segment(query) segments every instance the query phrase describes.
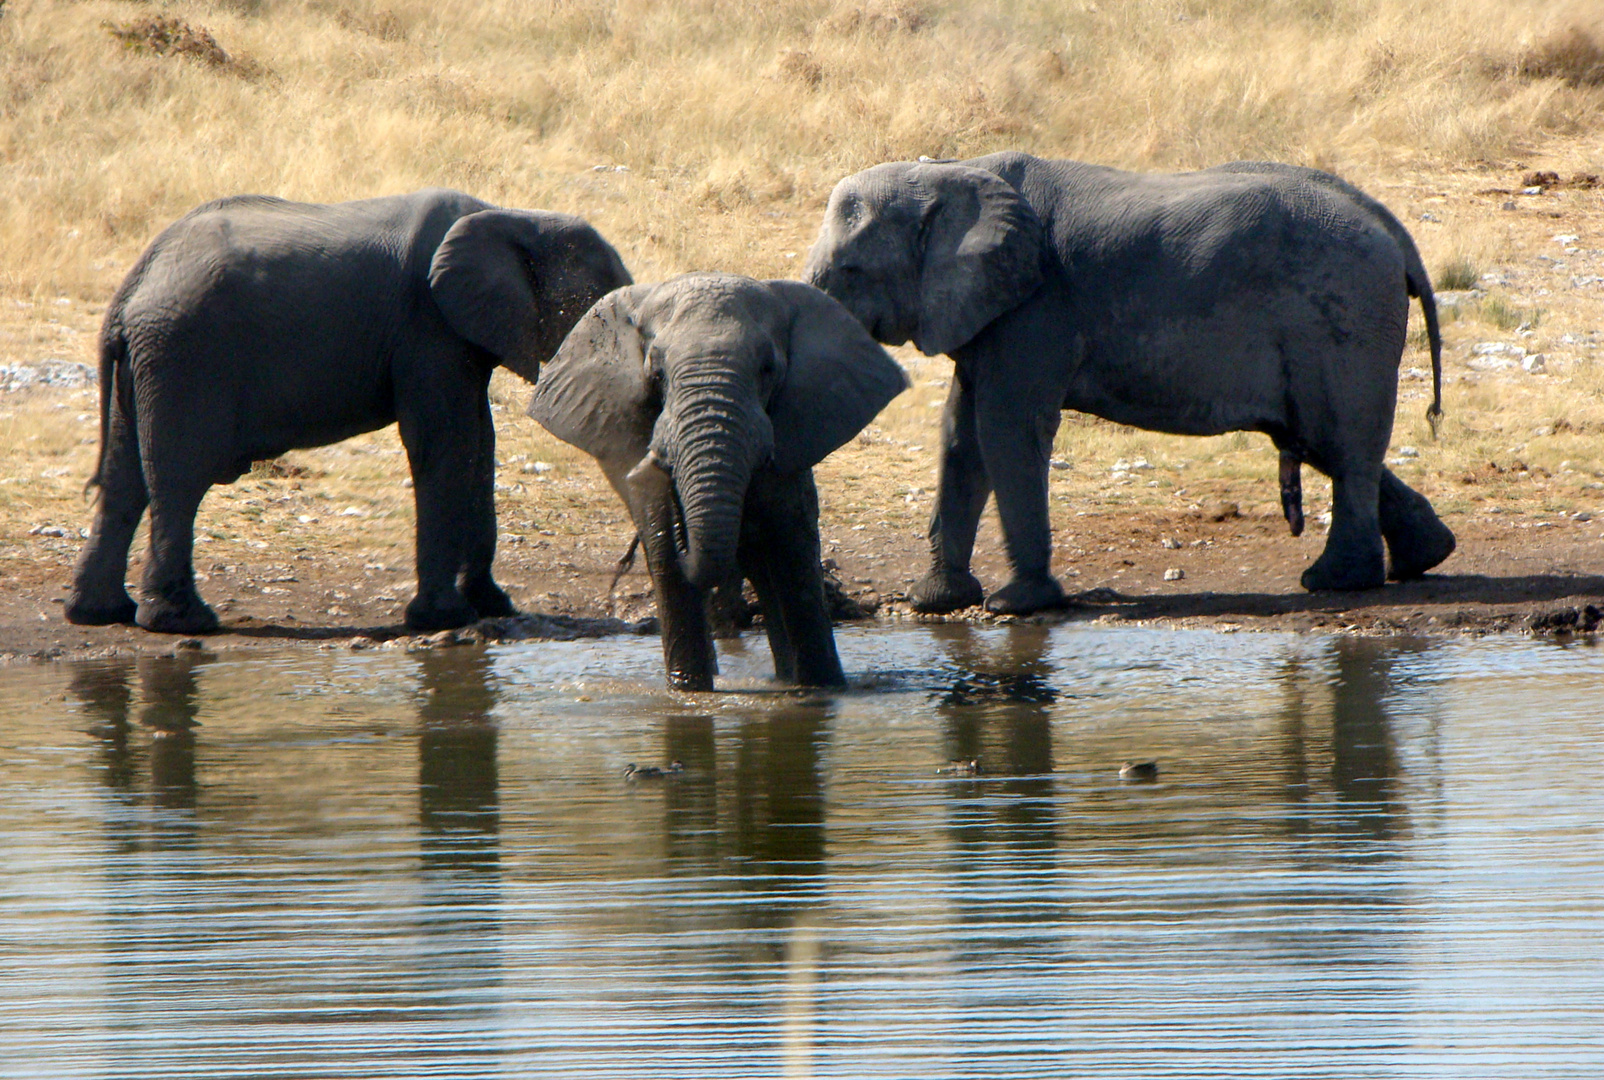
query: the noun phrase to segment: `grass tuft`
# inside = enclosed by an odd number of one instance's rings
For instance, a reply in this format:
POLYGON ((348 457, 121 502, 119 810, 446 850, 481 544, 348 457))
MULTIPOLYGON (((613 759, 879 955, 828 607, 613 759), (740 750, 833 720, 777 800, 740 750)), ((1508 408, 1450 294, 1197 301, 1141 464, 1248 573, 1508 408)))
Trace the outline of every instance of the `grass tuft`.
POLYGON ((1479 282, 1480 270, 1467 255, 1455 255, 1440 264, 1434 276, 1434 288, 1438 290, 1467 290, 1472 288, 1479 282))

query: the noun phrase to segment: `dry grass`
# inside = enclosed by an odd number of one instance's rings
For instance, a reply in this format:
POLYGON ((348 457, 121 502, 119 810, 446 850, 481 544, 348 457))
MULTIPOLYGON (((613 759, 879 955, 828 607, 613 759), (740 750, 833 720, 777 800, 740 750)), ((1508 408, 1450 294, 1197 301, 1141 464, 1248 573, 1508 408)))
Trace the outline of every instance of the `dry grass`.
MULTIPOLYGON (((579 212, 610 236, 640 281, 698 268, 792 277, 835 179, 879 160, 978 154, 1011 147, 1138 168, 1185 168, 1260 156, 1333 168, 1375 192, 1411 226, 1431 267, 1486 291, 1445 313, 1449 343, 1448 425, 1434 444, 1422 419, 1429 382, 1403 381, 1396 443, 1420 448, 1398 471, 1463 513, 1496 498, 1604 508, 1589 484, 1604 467, 1604 372, 1584 333, 1604 325, 1604 286, 1570 283, 1604 271, 1604 216, 1599 189, 1562 182, 1524 196, 1518 181, 1532 167, 1566 177, 1604 173, 1604 25, 1595 6, 1556 7, 1550 0, 1443 0, 1427 13, 1381 0, 1017 0, 985 4, 910 0, 687 0, 669 5, 642 0, 219 0, 148 7, 109 0, 6 0, 0 33, 0 365, 54 357, 88 361, 97 313, 133 260, 162 226, 201 201, 245 190, 325 202, 446 184, 503 204, 579 212), (1471 346, 1494 339, 1547 356, 1541 375, 1469 368, 1471 346), (1459 483, 1488 460, 1548 471, 1540 497, 1517 470, 1459 483), (1571 255, 1551 237, 1580 234, 1571 255)), ((1274 455, 1258 436, 1179 440, 1067 417, 1058 451, 1073 467, 1053 473, 1055 515, 1090 506, 1177 506, 1221 494, 1274 509, 1274 455), (1140 457, 1154 467, 1117 476, 1110 466, 1140 457)), ((903 354, 919 384, 825 470, 827 514, 840 525, 922 530, 933 479, 933 428, 949 365, 903 354)), ((203 528, 232 535, 226 512, 257 499, 256 518, 277 529, 353 505, 369 516, 360 541, 410 549, 410 508, 393 434, 295 458, 313 470, 306 478, 254 476, 208 500, 203 528)), ((84 521, 80 487, 93 455, 93 427, 60 420, 92 409, 83 394, 0 401, 1 515, 7 522, 84 521)), ((521 418, 518 384, 500 381, 505 530, 515 535, 579 530, 519 461, 548 460, 590 484, 589 466, 521 418)), ((1412 347, 1405 367, 1426 368, 1425 354, 1412 347)))

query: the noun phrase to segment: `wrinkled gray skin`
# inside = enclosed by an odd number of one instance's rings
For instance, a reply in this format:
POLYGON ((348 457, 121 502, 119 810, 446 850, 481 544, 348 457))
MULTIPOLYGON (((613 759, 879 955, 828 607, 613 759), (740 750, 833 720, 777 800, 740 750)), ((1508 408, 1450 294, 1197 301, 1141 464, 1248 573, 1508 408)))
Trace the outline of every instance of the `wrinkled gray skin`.
POLYGON ((594 456, 630 511, 641 538, 657 599, 669 685, 688 690, 711 690, 718 667, 704 607, 708 590, 738 574, 751 581, 760 600, 777 674, 784 681, 817 687, 844 683, 822 585, 813 465, 859 432, 907 384, 903 372, 838 303, 806 284, 697 272, 659 284, 620 289, 603 298, 572 330, 535 390, 528 412, 553 434, 594 456))
POLYGON ((202 205, 164 231, 138 261, 108 307, 100 341, 101 455, 95 478, 102 491, 90 538, 80 556, 65 616, 79 625, 133 622, 152 631, 193 634, 216 630, 218 619, 194 589, 192 523, 205 492, 288 450, 323 445, 398 422, 415 481, 418 591, 405 612, 408 625, 418 630, 453 627, 515 610, 490 573, 496 538, 493 502, 494 436, 487 396, 488 379, 499 362, 532 382, 571 326, 599 296, 631 280, 617 254, 588 224, 570 215, 498 209, 458 192, 433 190, 327 206, 250 195, 202 205), (151 537, 137 606, 124 586, 130 540, 148 505, 151 537))
POLYGON ((1305 460, 1334 480, 1333 520, 1326 549, 1301 578, 1306 589, 1369 589, 1393 578, 1417 577, 1449 556, 1455 540, 1425 500, 1384 468, 1410 296, 1419 296, 1429 332, 1440 400, 1440 341, 1430 284, 1408 232, 1383 206, 1334 176, 1313 170, 1263 163, 1239 163, 1186 174, 1141 174, 1008 152, 959 163, 885 163, 839 182, 807 265, 807 279, 843 302, 879 341, 950 355, 957 364, 943 420, 938 501, 930 525, 933 569, 909 594, 916 609, 940 613, 981 602, 984 590, 969 570, 977 523, 989 492, 994 492, 1014 577, 986 602, 997 613, 1025 613, 1060 605, 1065 595, 1049 571, 1048 459, 1062 409, 1073 409, 1149 430, 1200 435, 1247 429, 1267 433, 1283 452, 1282 480, 1289 523, 1301 525, 1296 467, 1305 460))

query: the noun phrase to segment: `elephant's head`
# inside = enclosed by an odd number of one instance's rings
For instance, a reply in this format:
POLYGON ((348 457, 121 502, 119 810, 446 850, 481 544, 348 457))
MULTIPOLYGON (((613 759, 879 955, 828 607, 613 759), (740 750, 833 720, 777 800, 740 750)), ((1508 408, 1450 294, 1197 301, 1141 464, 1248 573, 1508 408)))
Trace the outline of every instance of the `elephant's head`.
POLYGON ((912 340, 925 355, 949 353, 968 342, 994 319, 1025 301, 1042 283, 1043 228, 1036 214, 1020 193, 993 172, 957 164, 887 163, 840 180, 830 196, 821 232, 808 257, 805 279, 845 304, 877 340, 892 345, 912 340))
POLYGON ((434 253, 429 272, 430 293, 452 329, 528 381, 537 381, 541 364, 552 357, 568 331, 600 296, 633 280, 615 250, 586 221, 574 216, 555 212, 491 209, 467 215, 454 222, 434 253))
POLYGON ((659 284, 622 288, 601 299, 571 332, 535 390, 529 413, 552 433, 596 457, 640 523, 645 502, 671 494, 676 503, 678 558, 686 579, 703 589, 727 578, 733 570, 745 492, 755 470, 766 467, 784 475, 809 468, 861 430, 908 383, 902 371, 837 302, 810 286, 787 280, 760 281, 723 274, 697 273, 659 284))

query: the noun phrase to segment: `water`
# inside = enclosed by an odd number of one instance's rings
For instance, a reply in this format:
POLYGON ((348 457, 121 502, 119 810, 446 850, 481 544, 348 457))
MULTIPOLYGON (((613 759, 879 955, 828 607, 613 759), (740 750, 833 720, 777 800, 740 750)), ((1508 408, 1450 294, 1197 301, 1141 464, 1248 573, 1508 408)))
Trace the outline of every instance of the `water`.
POLYGON ((860 683, 847 694, 808 696, 766 690, 760 639, 725 661, 733 693, 676 696, 660 689, 658 642, 644 638, 403 654, 298 652, 11 667, 0 682, 0 1077, 584 1077, 1582 1077, 1604 1075, 1603 648, 1509 640, 1398 641, 1114 629, 945 626, 842 631, 843 661, 860 683), (1159 759, 1158 783, 1120 783, 1116 768, 1125 758, 1159 759), (626 784, 624 766, 679 759, 684 773, 626 784), (980 759, 980 777, 937 774, 951 759, 980 759))

